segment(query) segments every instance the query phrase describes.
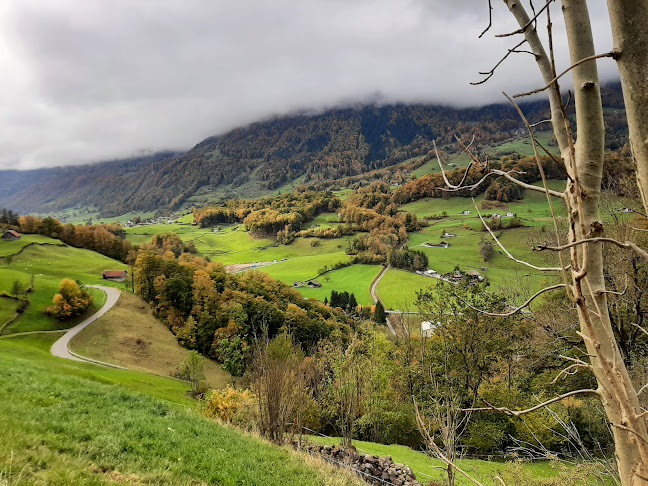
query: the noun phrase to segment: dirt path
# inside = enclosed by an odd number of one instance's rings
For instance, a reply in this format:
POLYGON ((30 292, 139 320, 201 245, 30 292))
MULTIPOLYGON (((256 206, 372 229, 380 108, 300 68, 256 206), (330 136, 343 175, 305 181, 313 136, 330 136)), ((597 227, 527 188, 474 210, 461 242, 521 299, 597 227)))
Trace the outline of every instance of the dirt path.
POLYGON ((390 267, 388 267, 390 266, 384 267, 372 283, 370 290, 371 295, 374 302, 375 303, 379 300, 377 294, 377 287, 380 281, 384 275, 390 267))
POLYGON ((96 288, 105 292, 107 296, 106 302, 101 309, 91 316, 86 319, 82 322, 69 330, 51 346, 51 353, 55 356, 75 361, 90 362, 120 368, 119 366, 109 364, 90 359, 71 352, 68 347, 70 340, 87 326, 102 316, 112 308, 119 298, 121 293, 117 288, 93 285, 88 287, 96 288))

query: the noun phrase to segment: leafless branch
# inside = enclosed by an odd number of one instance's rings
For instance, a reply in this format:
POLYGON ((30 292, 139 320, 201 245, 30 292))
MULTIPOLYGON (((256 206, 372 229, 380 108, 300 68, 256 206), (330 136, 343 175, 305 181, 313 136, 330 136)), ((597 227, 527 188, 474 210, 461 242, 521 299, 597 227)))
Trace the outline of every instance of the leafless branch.
POLYGON ((556 76, 548 83, 544 87, 540 88, 527 92, 514 95, 513 98, 523 97, 542 92, 552 86, 556 81, 576 67, 586 62, 606 57, 611 57, 615 60, 620 54, 620 52, 616 50, 612 50, 612 51, 605 53, 587 57, 573 64, 568 68, 560 74, 556 76))
POLYGON ((487 77, 479 81, 469 83, 472 85, 479 85, 484 83, 488 81, 494 74, 496 70, 512 53, 528 52, 530 51, 519 51, 516 49, 526 42, 526 39, 524 39, 512 48, 508 49, 506 54, 496 63, 490 71, 484 72, 480 72, 478 73, 487 77))
POLYGON ((542 120, 533 124, 528 125, 533 128, 535 128, 535 127, 545 123, 551 123, 552 120, 550 119, 546 119, 542 120))
POLYGON ((580 368, 592 369, 591 365, 587 364, 583 364, 575 363, 560 371, 560 372, 554 379, 551 383, 552 385, 557 383, 560 378, 564 376, 571 375, 575 374, 580 368))
POLYGON ((534 412, 551 404, 562 400, 566 398, 580 394, 591 394, 600 396, 599 391, 592 389, 581 389, 566 393, 535 406, 528 409, 519 411, 511 410, 505 407, 497 407, 490 405, 486 407, 463 409, 463 411, 469 412, 492 411, 503 413, 509 416, 515 417, 519 417, 526 414, 534 412))
POLYGON ((549 7, 549 5, 555 0, 548 0, 546 3, 526 24, 515 31, 509 33, 501 34, 496 35, 495 37, 507 37, 512 36, 518 34, 523 34, 536 20, 543 11, 549 7))
POLYGON ((642 249, 634 243, 629 241, 621 242, 612 238, 602 237, 595 237, 572 242, 559 246, 551 247, 553 246, 540 245, 532 248, 533 251, 541 251, 545 250, 556 251, 561 251, 583 244, 605 242, 613 244, 619 247, 632 250, 644 259, 648 261, 648 252, 642 249))
POLYGON ((647 389, 648 389, 648 384, 644 384, 646 385, 643 385, 637 393, 638 396, 647 389))
MULTIPOLYGON (((495 169, 491 170, 495 174, 500 175, 504 177, 514 183, 526 189, 531 190, 536 192, 547 193, 553 196, 565 200, 565 195, 563 193, 549 189, 545 190, 545 188, 540 187, 525 183, 511 176, 510 173, 495 169)), ((509 171, 514 172, 516 171, 509 171)))
POLYGON ((466 302, 461 299, 464 304, 471 309, 480 313, 486 315, 493 317, 507 317, 515 314, 519 312, 524 308, 528 306, 533 300, 543 293, 560 288, 564 288, 566 286, 564 283, 548 287, 542 289, 528 299, 525 303, 518 307, 507 313, 491 313, 477 308, 466 302))
POLYGON ((430 437, 429 431, 421 416, 418 405, 415 399, 413 399, 417 424, 426 442, 433 450, 436 456, 449 466, 456 470, 477 486, 484 486, 483 484, 471 476, 447 458, 436 444, 431 436, 430 437))
POLYGON ((505 255, 510 259, 516 262, 527 266, 536 270, 543 271, 562 271, 561 267, 539 267, 530 263, 516 258, 507 250, 494 233, 485 221, 473 198, 473 203, 477 213, 482 223, 487 230, 500 248, 504 251, 505 255))
POLYGON ((493 9, 491 0, 488 0, 489 14, 489 22, 487 26, 481 33, 478 38, 480 38, 489 31, 492 25, 492 11, 493 9))

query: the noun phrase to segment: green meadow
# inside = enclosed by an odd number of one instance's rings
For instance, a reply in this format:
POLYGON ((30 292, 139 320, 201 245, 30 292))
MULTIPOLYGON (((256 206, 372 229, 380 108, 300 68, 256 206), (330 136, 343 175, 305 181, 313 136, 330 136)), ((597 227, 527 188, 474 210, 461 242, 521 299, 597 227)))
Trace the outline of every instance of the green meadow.
MULTIPOLYGON (((567 484, 568 480, 571 484, 583 486, 591 484, 612 485, 614 482, 590 482, 590 478, 584 479, 592 471, 581 466, 554 461, 522 462, 506 462, 486 461, 474 459, 462 459, 458 461, 458 466, 486 486, 499 486, 503 484, 494 478, 499 475, 509 484, 523 485, 528 482, 509 483, 510 479, 547 481, 552 479, 559 482, 545 482, 533 484, 567 484)), ((447 481, 447 474, 441 469, 444 465, 441 460, 430 457, 426 454, 401 445, 387 445, 369 442, 354 440, 353 445, 357 448, 358 452, 382 457, 390 455, 394 462, 410 466, 418 480, 425 484, 431 481, 447 481)), ((335 445, 340 444, 340 438, 330 437, 308 436, 308 440, 320 444, 335 445)), ((457 486, 468 486, 474 484, 457 472, 457 486)))
MULTIPOLYGON (((9 292, 15 280, 28 287, 33 276, 34 280, 34 291, 29 295, 31 303, 24 313, 17 321, 3 329, 2 334, 39 330, 52 330, 70 327, 77 321, 61 323, 54 318, 43 314, 44 308, 52 304, 52 299, 57 292, 60 283, 63 278, 78 280, 85 284, 97 284, 123 287, 123 284, 104 281, 102 275, 104 270, 129 270, 126 265, 89 250, 79 249, 61 245, 59 240, 44 237, 40 237, 38 242, 34 241, 16 254, 12 254, 11 258, 0 259, 0 291, 9 292)), ((0 299, 0 318, 7 315, 7 308, 15 305, 15 301, 8 299, 0 299)), ((95 306, 102 302, 105 296, 103 292, 90 289, 96 301, 95 306)), ((7 243, 19 243, 17 242, 0 242, 0 249, 7 243)), ((5 324, 6 320, 0 321, 0 327, 5 324)), ((30 240, 32 235, 23 238, 30 240)))
POLYGON ((331 271, 317 278, 317 280, 323 287, 317 288, 302 287, 298 289, 305 297, 311 297, 322 301, 326 298, 330 298, 332 289, 341 292, 346 291, 355 295, 358 304, 367 306, 373 304, 370 292, 370 285, 382 269, 382 266, 376 265, 361 265, 357 264, 351 266, 331 271))
POLYGON ((0 480, 5 484, 101 485, 118 483, 172 485, 209 484, 231 485, 248 484, 281 485, 288 483, 304 485, 340 484, 358 484, 357 480, 335 474, 332 469, 287 449, 274 446, 260 439, 219 424, 200 415, 186 397, 187 383, 134 371, 110 369, 90 364, 67 361, 49 355, 49 348, 58 335, 47 334, 0 338, 0 366, 3 371, 3 385, 0 389, 0 401, 3 405, 0 417, 0 480))

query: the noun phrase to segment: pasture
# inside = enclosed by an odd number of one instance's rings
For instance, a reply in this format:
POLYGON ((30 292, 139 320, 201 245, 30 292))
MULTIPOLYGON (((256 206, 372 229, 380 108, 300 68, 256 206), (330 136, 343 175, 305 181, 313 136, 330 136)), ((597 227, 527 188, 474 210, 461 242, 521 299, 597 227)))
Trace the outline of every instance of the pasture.
MULTIPOLYGON (((498 486, 502 484, 494 476, 501 476, 507 483, 514 478, 519 482, 511 484, 528 484, 528 480, 555 480, 544 484, 570 484, 581 486, 592 484, 614 484, 610 482, 592 483, 595 478, 588 475, 601 471, 595 466, 577 465, 570 463, 555 461, 521 462, 523 461, 507 462, 486 461, 475 459, 462 459, 457 462, 460 467, 487 486, 498 486)), ((425 484, 430 481, 447 481, 447 476, 442 469, 443 464, 440 460, 429 457, 424 453, 401 445, 386 445, 377 443, 354 440, 353 445, 357 448, 358 452, 382 457, 391 456, 394 462, 408 465, 416 475, 418 480, 425 484)), ((309 440, 319 444, 336 445, 340 443, 340 438, 334 437, 328 437, 308 436, 309 440)), ((468 486, 473 484, 457 472, 456 485, 461 486, 468 486)))
MULTIPOLYGON (((30 295, 31 304, 17 321, 4 329, 3 333, 10 333, 39 330, 51 330, 71 327, 75 321, 61 322, 43 313, 44 308, 52 304, 52 299, 57 292, 60 281, 64 278, 79 280, 85 284, 98 284, 122 287, 124 284, 103 281, 102 274, 104 270, 129 270, 127 266, 119 262, 89 250, 57 245, 60 241, 47 238, 42 242, 47 244, 34 244, 27 246, 19 253, 11 257, 9 264, 6 258, 0 261, 0 291, 10 291, 14 281, 18 280, 26 287, 30 285, 30 278, 34 277, 34 291, 30 295)), ((102 301, 105 295, 103 292, 89 289, 97 301, 102 301)), ((6 305, 0 304, 0 308, 6 313, 6 305)))
POLYGON ((382 266, 376 265, 362 265, 358 264, 331 271, 317 278, 317 280, 323 287, 317 288, 302 287, 297 289, 304 296, 322 301, 326 298, 330 298, 332 289, 341 292, 346 291, 355 295, 358 304, 368 306, 373 304, 370 292, 370 288, 371 284, 382 268, 382 266))
POLYGON ((207 419, 195 411, 195 403, 186 397, 187 383, 134 371, 113 369, 56 358, 49 354, 49 348, 58 335, 47 334, 0 338, 0 362, 4 386, 0 388, 0 401, 3 405, 0 426, 3 438, 0 442, 0 478, 8 484, 102 485, 119 483, 173 485, 186 484, 263 484, 279 486, 288 483, 308 485, 332 484, 330 477, 334 475, 337 484, 360 484, 354 479, 344 480, 329 467, 311 460, 289 449, 274 446, 260 439, 207 419))

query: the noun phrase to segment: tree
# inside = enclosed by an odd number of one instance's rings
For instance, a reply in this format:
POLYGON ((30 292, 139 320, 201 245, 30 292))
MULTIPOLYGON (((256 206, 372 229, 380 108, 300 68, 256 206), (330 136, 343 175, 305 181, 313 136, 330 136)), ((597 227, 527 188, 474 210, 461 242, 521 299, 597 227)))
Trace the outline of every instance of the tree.
POLYGON ((375 308, 373 314, 373 321, 379 324, 384 324, 386 321, 386 313, 383 304, 379 301, 381 300, 377 300, 375 304, 375 308))
POLYGON ((80 287, 78 283, 68 278, 64 278, 59 285, 59 292, 53 297, 53 306, 47 307, 45 313, 56 316, 60 320, 65 320, 81 314, 87 310, 93 304, 93 298, 84 288, 80 287))
MULTIPOLYGON (((613 431, 619 474, 623 486, 643 484, 648 480, 648 429, 644 413, 615 338, 610 318, 602 250, 603 242, 636 252, 644 258, 648 258, 648 254, 632 242, 621 242, 604 236, 604 226, 599 214, 605 135, 602 106, 596 58, 613 57, 618 63, 627 110, 631 144, 644 205, 648 209, 648 83, 646 79, 648 36, 642 27, 648 20, 648 3, 644 0, 634 2, 615 0, 608 1, 616 50, 596 55, 587 2, 583 0, 562 0, 562 8, 571 67, 559 76, 554 59, 550 0, 531 18, 523 4, 517 0, 503 0, 520 27, 514 34, 521 34, 533 54, 546 86, 532 92, 547 91, 551 110, 551 123, 568 179, 564 193, 542 188, 551 207, 553 197, 562 200, 568 207, 569 230, 567 241, 563 241, 555 223, 557 245, 537 248, 558 252, 561 267, 541 269, 562 274, 563 288, 578 311, 580 330, 590 361, 579 360, 572 365, 590 370, 598 382, 597 390, 580 390, 565 394, 559 398, 585 393, 599 395, 613 431), (559 85, 559 78, 568 72, 572 74, 574 88, 575 123, 578 135, 576 140, 559 85), (537 18, 546 15, 550 42, 548 53, 536 29, 537 18)), ((530 190, 537 190, 517 179, 509 172, 491 169, 492 173, 530 190)), ((526 120, 519 106, 515 104, 532 136, 533 145, 541 172, 542 168, 532 127, 526 120)), ((483 82, 492 77, 495 67, 487 75, 483 82)), ((446 178, 448 186, 454 187, 446 178)))
POLYGON ((205 378, 204 371, 204 359, 196 350, 191 350, 183 362, 178 377, 189 382, 191 387, 190 392, 191 396, 196 397, 202 394, 205 390, 204 382, 205 378))
POLYGON ((487 238, 482 238, 478 248, 481 257, 485 263, 491 258, 494 253, 494 249, 492 244, 487 238))

